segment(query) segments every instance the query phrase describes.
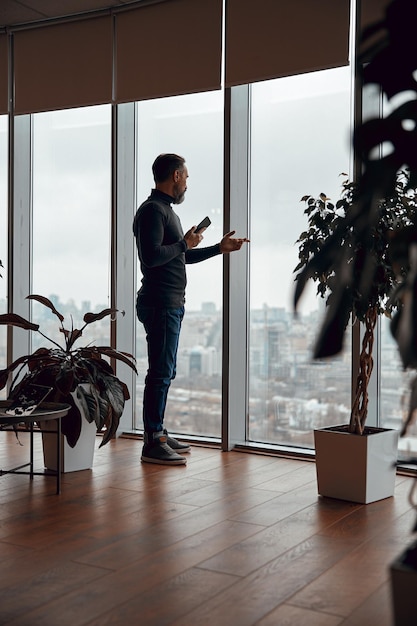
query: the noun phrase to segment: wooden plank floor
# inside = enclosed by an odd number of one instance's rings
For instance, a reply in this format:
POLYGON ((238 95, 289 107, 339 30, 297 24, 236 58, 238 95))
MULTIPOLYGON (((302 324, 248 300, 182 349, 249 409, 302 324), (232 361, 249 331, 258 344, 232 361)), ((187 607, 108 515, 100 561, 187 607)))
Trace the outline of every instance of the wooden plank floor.
MULTIPOLYGON (((141 441, 121 437, 96 452, 93 470, 63 475, 62 495, 55 495, 55 478, 39 476, 5 475, 0 478, 0 625, 5 626, 101 626, 116 625, 167 626, 282 626, 393 626, 388 566, 411 540, 411 530, 415 517, 407 499, 411 478, 398 476, 395 497, 365 506, 317 497, 314 463, 235 451, 223 454, 219 449, 193 446, 187 466, 169 468, 140 464, 141 441)), ((11 433, 0 433, 0 467, 5 469, 28 453, 28 440, 22 434, 20 447, 11 433)), ((36 438, 36 457, 41 460, 40 437, 36 438)))

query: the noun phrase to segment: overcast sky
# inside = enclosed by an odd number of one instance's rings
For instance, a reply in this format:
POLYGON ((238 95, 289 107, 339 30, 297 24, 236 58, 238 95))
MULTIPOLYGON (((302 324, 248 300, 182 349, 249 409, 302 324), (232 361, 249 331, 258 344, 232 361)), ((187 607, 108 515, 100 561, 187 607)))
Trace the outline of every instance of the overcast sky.
MULTIPOLYGON (((301 195, 325 192, 335 200, 339 196, 342 180, 338 174, 349 169, 350 68, 333 70, 253 85, 252 106, 251 195, 251 306, 258 308, 265 304, 289 308, 293 291, 293 270, 297 262, 296 240, 306 225, 301 195)), ((109 295, 108 266, 109 262, 110 154, 110 106, 97 107, 35 115, 34 140, 34 218, 33 223, 34 291, 46 295, 58 293, 64 302, 73 297, 78 304, 89 299, 93 305, 107 303, 109 295)), ((219 242, 222 235, 223 161, 223 93, 213 92, 140 103, 138 131, 138 204, 147 197, 153 185, 151 165, 156 155, 162 152, 177 152, 186 158, 190 176, 185 202, 174 208, 180 217, 185 231, 208 214, 213 222, 205 234, 203 245, 219 242)), ((187 308, 200 309, 201 302, 212 301, 221 307, 221 257, 188 268, 187 308)), ((0 198, 2 202, 0 250, 6 250, 6 176, 0 176, 0 198)), ((0 118, 0 163, 3 174, 7 171, 6 119, 0 118)), ((316 308, 315 297, 305 302, 306 308, 316 308)))

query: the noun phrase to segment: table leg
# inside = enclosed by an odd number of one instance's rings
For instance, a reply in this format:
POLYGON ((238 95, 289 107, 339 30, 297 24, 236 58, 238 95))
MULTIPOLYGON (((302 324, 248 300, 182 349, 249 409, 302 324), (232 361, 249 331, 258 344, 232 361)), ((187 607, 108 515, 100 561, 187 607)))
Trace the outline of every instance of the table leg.
POLYGON ((56 493, 59 494, 61 493, 61 463, 62 445, 61 418, 57 418, 57 488, 56 493))
POLYGON ((30 480, 33 480, 34 472, 34 439, 33 441, 34 433, 34 422, 30 420, 30 473, 30 480))

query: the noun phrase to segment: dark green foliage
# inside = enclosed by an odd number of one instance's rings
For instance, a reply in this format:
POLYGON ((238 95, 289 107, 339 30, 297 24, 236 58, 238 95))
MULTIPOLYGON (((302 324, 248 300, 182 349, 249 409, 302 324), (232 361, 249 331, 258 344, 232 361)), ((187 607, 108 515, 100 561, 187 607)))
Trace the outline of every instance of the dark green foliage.
POLYGON ((308 229, 302 233, 297 241, 299 245, 299 263, 295 269, 297 285, 294 299, 297 303, 307 280, 311 279, 317 283, 317 294, 326 299, 327 309, 324 323, 319 333, 314 350, 314 358, 322 358, 334 355, 342 350, 344 335, 349 319, 360 320, 365 326, 357 376, 355 397, 352 406, 349 428, 351 433, 363 434, 367 417, 368 395, 368 386, 373 366, 374 328, 378 315, 384 314, 390 317, 393 311, 403 311, 403 281, 409 272, 408 256, 392 255, 392 243, 406 229, 414 229, 417 221, 417 191, 409 189, 408 171, 401 171, 398 176, 392 194, 381 199, 374 205, 372 224, 368 224, 367 237, 356 238, 355 223, 358 187, 347 180, 343 181, 341 198, 334 204, 323 192, 318 198, 304 195, 302 199, 307 205, 305 212, 308 217, 308 229))
POLYGON ((297 285, 295 295, 296 304, 307 280, 311 279, 317 282, 317 294, 327 299, 332 317, 327 317, 329 332, 329 349, 325 350, 319 340, 315 353, 319 356, 334 354, 341 349, 343 334, 351 315, 364 323, 369 308, 375 308, 378 315, 383 314, 389 315, 401 305, 397 297, 392 297, 401 277, 406 275, 408 268, 408 259, 398 259, 394 266, 391 250, 392 241, 406 228, 414 227, 417 217, 417 191, 409 189, 408 173, 404 171, 399 174, 392 194, 376 203, 374 218, 366 239, 356 240, 352 213, 355 209, 357 187, 347 180, 343 181, 341 198, 335 203, 322 192, 319 197, 303 196, 302 200, 308 205, 304 211, 308 218, 308 230, 302 233, 297 241, 299 245, 299 263, 295 269, 297 285), (333 246, 327 249, 327 255, 321 254, 329 245, 330 240, 333 246), (336 309, 332 306, 335 301, 340 305, 336 309))
POLYGON ((62 431, 71 447, 75 445, 80 435, 82 416, 71 394, 76 392, 78 400, 82 406, 84 415, 89 422, 95 421, 98 431, 104 431, 101 446, 106 444, 115 434, 124 408, 125 400, 129 399, 128 387, 115 376, 113 369, 104 357, 118 360, 128 365, 136 372, 133 355, 117 351, 108 346, 98 346, 90 345, 74 349, 74 343, 81 337, 86 326, 117 312, 113 309, 105 309, 99 313, 86 313, 83 318, 85 323, 81 329, 68 329, 63 326, 64 316, 58 312, 50 300, 40 295, 29 295, 28 299, 36 300, 51 310, 60 322, 60 330, 65 338, 63 347, 43 334, 39 329, 39 324, 34 324, 15 314, 0 315, 0 325, 15 326, 27 330, 39 332, 53 347, 37 349, 33 354, 20 357, 0 372, 0 389, 6 385, 12 373, 17 371, 8 396, 13 399, 28 384, 32 383, 53 387, 47 399, 50 402, 65 402, 71 405, 69 412, 62 420, 62 431), (26 372, 20 380, 22 369, 26 372))

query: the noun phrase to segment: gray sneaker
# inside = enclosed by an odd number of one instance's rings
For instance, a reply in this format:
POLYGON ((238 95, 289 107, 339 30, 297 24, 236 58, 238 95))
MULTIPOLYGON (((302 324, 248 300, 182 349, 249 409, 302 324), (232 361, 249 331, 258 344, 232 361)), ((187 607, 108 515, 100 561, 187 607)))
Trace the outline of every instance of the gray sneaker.
POLYGON ((143 462, 166 465, 186 465, 186 459, 173 450, 167 443, 168 435, 163 432, 153 433, 151 441, 149 436, 146 432, 144 435, 144 443, 142 451, 141 460, 143 462))
POLYGON ((186 443, 182 443, 177 440, 169 435, 166 429, 164 429, 164 433, 167 437, 167 442, 168 444, 175 452, 180 453, 188 453, 192 450, 191 449, 190 445, 186 443))

